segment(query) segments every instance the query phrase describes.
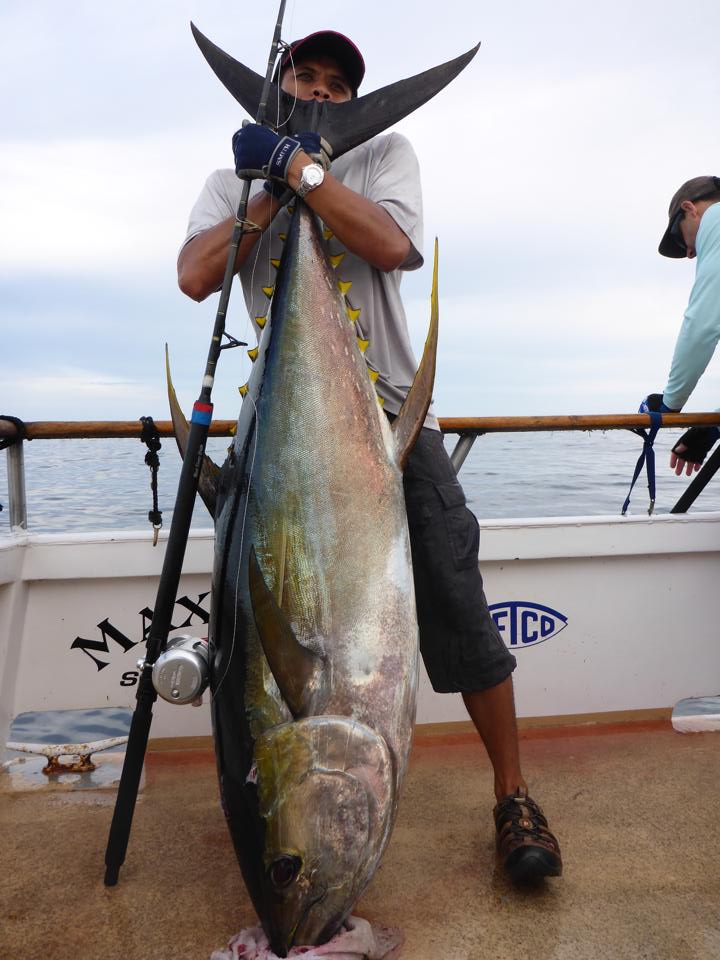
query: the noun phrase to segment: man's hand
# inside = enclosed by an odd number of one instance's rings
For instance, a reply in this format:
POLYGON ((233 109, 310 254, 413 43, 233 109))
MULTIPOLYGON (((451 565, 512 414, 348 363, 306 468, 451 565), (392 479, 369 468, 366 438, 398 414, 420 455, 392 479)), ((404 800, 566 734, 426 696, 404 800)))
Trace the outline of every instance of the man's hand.
POLYGON ((287 189, 287 175, 290 164, 298 152, 303 151, 309 156, 321 153, 321 142, 318 133, 305 132, 292 136, 281 136, 265 126, 257 124, 247 124, 234 134, 232 142, 236 173, 238 177, 250 179, 264 178, 270 181, 269 191, 275 195, 274 182, 287 189))
POLYGON ((684 470, 687 476, 699 470, 708 452, 720 437, 720 430, 716 427, 693 427, 688 430, 679 440, 672 449, 670 460, 670 468, 675 470, 676 475, 680 476, 684 470))
POLYGON ((669 465, 671 470, 674 470, 677 476, 681 476, 683 469, 688 477, 694 472, 699 470, 701 465, 700 463, 684 459, 686 449, 683 444, 678 443, 671 452, 669 465))
POLYGON ((642 402, 639 408, 640 413, 658 412, 661 413, 669 413, 678 412, 666 406, 663 401, 663 394, 659 393, 655 393, 647 396, 642 402))

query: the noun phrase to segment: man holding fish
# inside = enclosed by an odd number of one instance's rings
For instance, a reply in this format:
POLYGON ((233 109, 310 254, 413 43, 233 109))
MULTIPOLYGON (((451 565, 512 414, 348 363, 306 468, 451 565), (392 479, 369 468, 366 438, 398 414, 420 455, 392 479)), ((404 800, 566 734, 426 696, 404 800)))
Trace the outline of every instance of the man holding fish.
MULTIPOLYGON (((322 222, 327 250, 379 397, 390 420, 398 415, 417 369, 399 291, 402 272, 422 266, 422 200, 417 159, 408 141, 396 132, 376 136, 330 163, 319 135, 308 132, 286 137, 264 126, 246 124, 233 138, 235 170, 218 170, 210 176, 191 213, 187 236, 178 261, 179 284, 183 292, 199 302, 220 288, 241 190, 239 175, 255 179, 246 218, 259 229, 244 236, 236 259, 249 312, 258 333, 264 328, 289 217, 286 205, 300 196, 322 222)), ((435 691, 460 693, 490 757, 495 776, 497 846, 503 865, 514 881, 560 875, 562 868, 559 846, 539 806, 530 798, 521 772, 512 680, 515 660, 505 646, 489 613, 478 568, 479 528, 448 458, 435 416, 430 412, 405 468, 404 486, 411 545, 421 651, 435 691)), ((284 53, 276 73, 282 90, 300 100, 342 102, 355 98, 366 68, 361 53, 346 36, 323 30, 293 43, 284 53)))

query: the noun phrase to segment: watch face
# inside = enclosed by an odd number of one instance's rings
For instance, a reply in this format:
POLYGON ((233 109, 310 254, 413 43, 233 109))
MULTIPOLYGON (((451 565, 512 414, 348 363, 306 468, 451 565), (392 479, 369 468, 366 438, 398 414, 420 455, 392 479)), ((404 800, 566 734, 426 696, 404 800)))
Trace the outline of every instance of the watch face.
POLYGON ((311 164, 304 168, 302 175, 302 178, 309 187, 315 187, 322 183, 324 176, 324 172, 320 166, 316 164, 311 164))
POLYGON ((324 179, 324 172, 323 167, 316 163, 312 163, 303 168, 300 178, 300 182, 296 192, 299 197, 304 198, 306 194, 314 189, 322 183, 324 179))

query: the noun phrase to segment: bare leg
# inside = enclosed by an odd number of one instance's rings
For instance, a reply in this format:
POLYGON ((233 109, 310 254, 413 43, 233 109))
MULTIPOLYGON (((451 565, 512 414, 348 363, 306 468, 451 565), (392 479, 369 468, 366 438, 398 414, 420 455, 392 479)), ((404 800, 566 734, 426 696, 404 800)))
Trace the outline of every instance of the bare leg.
POLYGON ((515 792, 519 786, 528 789, 520 769, 519 747, 513 690, 512 676, 508 676, 506 680, 488 689, 462 694, 466 708, 484 744, 493 767, 495 778, 495 795, 498 801, 515 792))

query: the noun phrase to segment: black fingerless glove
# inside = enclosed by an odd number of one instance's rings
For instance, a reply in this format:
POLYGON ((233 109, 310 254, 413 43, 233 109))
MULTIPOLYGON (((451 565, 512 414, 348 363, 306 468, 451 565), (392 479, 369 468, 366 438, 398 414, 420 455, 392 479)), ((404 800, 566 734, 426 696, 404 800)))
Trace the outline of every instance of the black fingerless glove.
POLYGON ((680 438, 671 450, 681 459, 689 462, 701 464, 712 447, 720 437, 720 429, 716 427, 692 427, 680 438), (682 451, 677 450, 682 444, 686 448, 682 451))

